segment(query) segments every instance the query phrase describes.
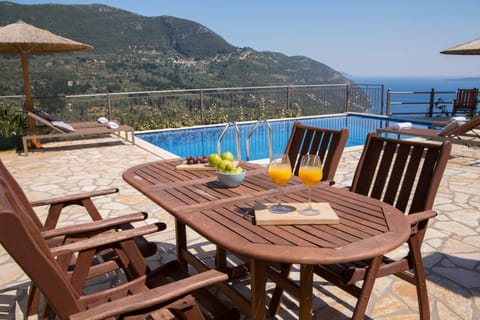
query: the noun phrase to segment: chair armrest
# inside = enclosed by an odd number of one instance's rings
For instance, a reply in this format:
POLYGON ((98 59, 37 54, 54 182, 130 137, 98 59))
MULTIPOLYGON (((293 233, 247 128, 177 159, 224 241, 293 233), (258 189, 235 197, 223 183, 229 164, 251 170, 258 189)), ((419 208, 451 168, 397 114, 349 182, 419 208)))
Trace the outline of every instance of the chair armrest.
POLYGON ((101 196, 109 194, 118 193, 120 189, 116 188, 110 188, 110 189, 88 192, 70 195, 62 197, 57 197, 48 199, 32 201, 30 203, 32 207, 56 204, 82 200, 94 197, 101 196))
POLYGON ((435 211, 431 210, 427 210, 425 211, 419 212, 407 215, 406 217, 408 222, 411 224, 409 225, 413 225, 424 220, 427 220, 436 216, 437 214, 435 211))
POLYGON ((145 220, 148 216, 148 214, 144 212, 138 212, 117 217, 110 218, 69 226, 48 230, 42 232, 42 236, 46 239, 48 239, 60 236, 72 236, 89 233, 99 233, 104 231, 108 229, 116 228, 120 228, 123 224, 145 220))
POLYGON ((228 276, 216 270, 208 270, 208 271, 196 274, 184 279, 180 280, 155 288, 136 294, 115 300, 111 302, 100 305, 70 316, 69 320, 79 320, 88 319, 93 320, 110 318, 117 315, 163 304, 173 299, 178 298, 198 289, 220 282, 228 280, 228 276))
POLYGON ((163 223, 156 223, 123 231, 104 233, 85 239, 73 242, 67 244, 52 248, 51 251, 54 256, 57 256, 74 253, 120 242, 126 240, 132 239, 136 237, 164 230, 167 226, 163 223))

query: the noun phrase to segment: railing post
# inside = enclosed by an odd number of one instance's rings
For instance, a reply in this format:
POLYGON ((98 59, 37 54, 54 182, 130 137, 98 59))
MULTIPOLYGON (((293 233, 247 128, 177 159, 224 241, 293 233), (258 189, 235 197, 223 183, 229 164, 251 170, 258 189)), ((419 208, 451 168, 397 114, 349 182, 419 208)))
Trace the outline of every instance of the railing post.
POLYGON ((380 114, 383 115, 384 113, 384 84, 382 84, 381 87, 381 96, 380 109, 381 107, 380 114))
POLYGON ((108 115, 108 119, 113 119, 112 115, 111 100, 111 96, 109 92, 107 95, 107 101, 108 115))
POLYGON ((432 88, 430 93, 429 110, 429 117, 433 117, 433 111, 435 100, 435 93, 434 88, 432 88))
POLYGON ((287 86, 287 93, 286 108, 289 112, 291 108, 291 87, 289 86, 287 86))
POLYGON ((345 112, 349 112, 349 108, 350 88, 350 84, 347 84, 346 86, 345 103, 345 112))
POLYGON ((203 91, 204 90, 200 89, 200 107, 201 117, 200 121, 201 119, 201 124, 205 124, 204 121, 204 102, 203 91))
POLYGON ((387 116, 391 116, 391 89, 389 88, 387 89, 386 106, 386 114, 387 116))

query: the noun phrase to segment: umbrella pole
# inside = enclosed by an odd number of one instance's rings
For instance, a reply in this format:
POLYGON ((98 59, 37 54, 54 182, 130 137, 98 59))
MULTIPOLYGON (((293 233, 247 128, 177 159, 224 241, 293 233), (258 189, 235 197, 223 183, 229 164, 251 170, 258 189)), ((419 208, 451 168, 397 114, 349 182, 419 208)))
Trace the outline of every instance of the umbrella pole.
MULTIPOLYGON (((33 102, 30 83, 28 65, 27 52, 21 52, 21 58, 23 73, 24 86, 25 96, 25 112, 33 112, 33 102)), ((28 129, 30 132, 30 134, 35 134, 36 130, 35 123, 34 119, 30 117, 27 117, 28 123, 28 129)), ((40 142, 36 139, 33 139, 31 142, 33 148, 41 148, 42 146, 40 142)))

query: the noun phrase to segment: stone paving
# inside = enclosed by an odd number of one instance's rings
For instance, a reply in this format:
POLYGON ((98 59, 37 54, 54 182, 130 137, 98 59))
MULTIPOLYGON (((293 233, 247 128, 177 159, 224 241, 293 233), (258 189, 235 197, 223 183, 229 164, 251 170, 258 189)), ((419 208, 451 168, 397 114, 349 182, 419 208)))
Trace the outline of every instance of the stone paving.
MULTIPOLYGON (((159 253, 149 260, 151 264, 159 264, 174 258, 174 220, 162 209, 124 182, 121 175, 123 171, 132 166, 149 161, 173 157, 160 149, 150 147, 139 139, 138 144, 133 146, 114 138, 102 138, 85 141, 53 142, 45 144, 45 149, 22 156, 12 151, 0 152, 1 159, 23 188, 29 200, 35 200, 110 187, 119 187, 120 193, 94 199, 104 217, 119 215, 136 211, 145 211, 149 213, 149 222, 161 220, 168 225, 168 229, 148 238, 158 243, 159 253)), ((455 145, 434 206, 439 215, 431 221, 423 248, 424 261, 427 273, 432 319, 471 320, 480 318, 480 150, 455 145)), ((414 287, 394 277, 385 277, 377 281, 367 311, 367 319, 418 319, 418 311, 414 287)), ((28 279, 0 246, 0 319, 22 319, 23 315, 28 279)), ((320 278, 314 278, 314 319, 348 319, 351 315, 355 300, 320 278)), ((362 148, 354 147, 345 151, 335 178, 338 187, 349 185, 362 148)), ((188 235, 193 247, 204 260, 212 260, 214 247, 205 240, 192 232, 188 235)), ((287 296, 276 319, 296 319, 297 302, 287 296)), ((61 224, 78 223, 89 219, 77 208, 69 208, 61 224)), ((247 291, 248 281, 239 281, 236 285, 247 291)), ((38 213, 41 218, 45 217, 45 208, 39 208, 38 213)), ((267 293, 271 295, 272 283, 268 283, 267 293)), ((396 255, 404 252, 406 248, 398 248, 396 255)))

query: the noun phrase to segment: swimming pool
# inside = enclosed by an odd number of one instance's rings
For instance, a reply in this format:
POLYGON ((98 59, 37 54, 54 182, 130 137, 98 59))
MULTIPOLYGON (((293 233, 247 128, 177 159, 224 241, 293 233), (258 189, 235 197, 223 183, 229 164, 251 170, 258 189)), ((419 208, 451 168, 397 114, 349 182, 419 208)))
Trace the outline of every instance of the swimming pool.
MULTIPOLYGON (((294 122, 299 120, 306 125, 335 129, 349 128, 349 135, 347 146, 363 145, 368 133, 374 131, 378 128, 392 125, 398 122, 379 117, 355 114, 340 115, 273 120, 269 120, 272 134, 272 153, 281 153, 285 150, 294 122)), ((207 155, 217 151, 217 141, 225 126, 221 125, 176 129, 168 129, 144 133, 139 133, 135 136, 181 157, 207 155)), ((264 159, 269 157, 268 142, 268 130, 264 124, 260 124, 250 139, 250 160, 264 159)), ((237 158, 236 137, 234 126, 230 126, 222 140, 221 147, 222 152, 228 150, 233 152, 237 158)), ((237 123, 241 139, 241 159, 246 161, 246 139, 256 122, 247 122, 243 123, 237 123)), ((428 127, 428 123, 419 123, 415 126, 428 127)))

